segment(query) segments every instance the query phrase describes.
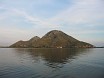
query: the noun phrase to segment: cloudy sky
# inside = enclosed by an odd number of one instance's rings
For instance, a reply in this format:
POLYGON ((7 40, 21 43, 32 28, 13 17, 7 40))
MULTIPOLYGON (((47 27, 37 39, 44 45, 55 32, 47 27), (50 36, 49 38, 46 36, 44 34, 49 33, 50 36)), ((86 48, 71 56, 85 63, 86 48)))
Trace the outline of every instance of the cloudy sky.
POLYGON ((97 46, 104 46, 104 0, 0 0, 0 45, 9 45, 19 40, 27 40, 37 35, 41 37, 49 31, 52 30, 60 30, 72 36, 77 39, 82 41, 89 42, 97 46))

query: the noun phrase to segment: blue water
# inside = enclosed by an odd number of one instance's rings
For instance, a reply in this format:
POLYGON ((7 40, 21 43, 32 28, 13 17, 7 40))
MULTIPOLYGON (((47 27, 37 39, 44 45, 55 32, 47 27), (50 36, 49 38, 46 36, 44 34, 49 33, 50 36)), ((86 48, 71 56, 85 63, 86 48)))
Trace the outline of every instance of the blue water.
POLYGON ((0 48, 0 78, 104 78, 104 48, 80 49, 45 49, 36 49, 20 48, 16 49, 8 48, 0 48))

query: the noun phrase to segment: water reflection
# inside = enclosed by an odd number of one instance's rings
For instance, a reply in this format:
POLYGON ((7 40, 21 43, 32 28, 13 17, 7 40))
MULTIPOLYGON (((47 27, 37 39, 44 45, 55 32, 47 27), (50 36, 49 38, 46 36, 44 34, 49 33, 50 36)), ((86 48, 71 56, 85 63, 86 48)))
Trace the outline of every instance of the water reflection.
POLYGON ((3 48, 1 49, 0 50, 0 78, 104 78, 104 49, 97 48, 87 49, 66 49, 68 48, 62 49, 41 49, 34 49, 22 48, 18 49, 10 48, 3 48))
POLYGON ((16 53, 20 54, 18 55, 20 56, 25 54, 26 55, 27 53, 28 57, 30 55, 29 59, 31 57, 33 61, 34 59, 35 63, 37 61, 38 63, 40 59, 41 60, 45 61, 45 65, 52 68, 61 68, 65 65, 63 64, 69 63, 75 59, 76 59, 76 56, 80 56, 78 55, 89 51, 86 51, 89 49, 78 49, 72 48, 74 49, 15 49, 16 53))

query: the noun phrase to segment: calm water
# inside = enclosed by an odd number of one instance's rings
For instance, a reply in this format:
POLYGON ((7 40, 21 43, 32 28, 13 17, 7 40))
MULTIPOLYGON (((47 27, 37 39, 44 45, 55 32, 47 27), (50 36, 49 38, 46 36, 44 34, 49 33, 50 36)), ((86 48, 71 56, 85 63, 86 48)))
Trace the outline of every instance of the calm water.
POLYGON ((4 48, 0 48, 0 78, 104 78, 104 48, 84 49, 24 49, 22 48, 18 49, 4 48))

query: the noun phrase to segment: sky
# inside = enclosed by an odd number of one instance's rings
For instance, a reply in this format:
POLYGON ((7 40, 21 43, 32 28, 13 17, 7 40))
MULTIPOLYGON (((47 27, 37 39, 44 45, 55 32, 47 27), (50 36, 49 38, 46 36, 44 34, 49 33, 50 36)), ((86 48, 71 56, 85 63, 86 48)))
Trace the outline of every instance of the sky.
POLYGON ((87 42, 92 44, 96 46, 104 46, 104 0, 0 0, 0 46, 8 46, 19 40, 28 40, 33 37, 36 36, 42 37, 44 35, 48 32, 52 30, 60 30, 73 37, 81 41, 87 42))

